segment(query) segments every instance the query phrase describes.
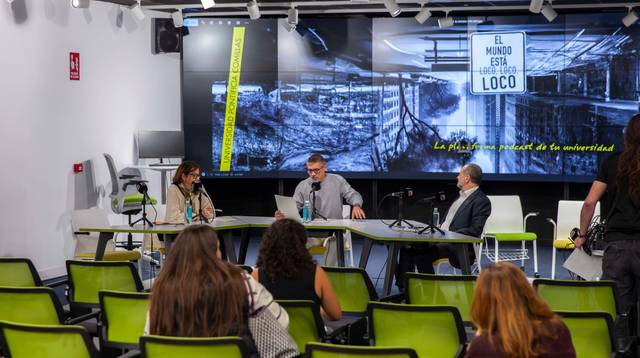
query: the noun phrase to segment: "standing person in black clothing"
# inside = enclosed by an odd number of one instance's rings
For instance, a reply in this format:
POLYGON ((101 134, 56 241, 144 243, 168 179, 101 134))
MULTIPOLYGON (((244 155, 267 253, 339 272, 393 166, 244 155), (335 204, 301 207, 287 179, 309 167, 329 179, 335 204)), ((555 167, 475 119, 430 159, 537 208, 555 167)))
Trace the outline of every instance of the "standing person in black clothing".
MULTIPOLYGON (((452 204, 448 210, 444 222, 440 225, 441 229, 480 238, 486 222, 491 213, 491 202, 485 194, 479 188, 482 178, 482 169, 476 164, 471 163, 462 167, 457 178, 457 186, 460 190, 459 196, 452 204)), ((434 274, 432 262, 440 258, 448 258, 454 267, 461 268, 462 251, 459 246, 446 243, 437 244, 413 245, 400 250, 398 267, 396 271, 396 283, 400 290, 404 290, 404 273, 413 271, 416 266, 419 272, 434 274)), ((475 255, 472 245, 468 244, 469 262, 473 262, 475 255)))
POLYGON ((303 225, 292 219, 282 219, 273 223, 266 231, 261 242, 256 264, 257 268, 252 272, 252 276, 262 284, 273 296, 277 300, 310 300, 318 304, 322 316, 332 321, 341 319, 342 315, 340 304, 328 276, 322 268, 314 262, 306 247, 307 237, 307 232, 303 225))
MULTIPOLYGON (((624 131, 624 147, 622 152, 613 154, 604 160, 585 200, 581 211, 580 228, 580 233, 575 242, 579 249, 585 242, 585 234, 591 222, 596 205, 606 191, 607 195, 607 203, 609 219, 606 226, 605 237, 607 244, 602 262, 603 278, 615 281, 617 286, 617 293, 620 307, 623 312, 629 312, 638 298, 638 293, 640 289, 640 114, 636 114, 629 121, 624 131)), ((628 323, 623 319, 618 319, 616 329, 617 338, 628 336, 628 323)))

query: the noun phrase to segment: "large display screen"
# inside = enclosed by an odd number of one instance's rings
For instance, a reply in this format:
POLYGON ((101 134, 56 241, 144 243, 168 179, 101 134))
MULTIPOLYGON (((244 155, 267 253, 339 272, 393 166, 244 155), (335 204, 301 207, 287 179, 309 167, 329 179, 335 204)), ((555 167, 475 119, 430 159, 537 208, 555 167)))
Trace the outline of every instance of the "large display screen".
POLYGON ((470 161, 479 164, 490 179, 580 181, 591 180, 603 158, 621 149, 623 125, 639 110, 640 79, 638 54, 640 30, 637 24, 627 28, 620 21, 624 13, 561 15, 551 24, 540 15, 455 18, 454 26, 441 29, 433 18, 421 25, 412 18, 301 18, 295 30, 289 33, 283 24, 287 19, 188 19, 189 33, 183 40, 183 120, 187 158, 200 162, 204 177, 299 177, 305 171, 305 161, 311 153, 321 153, 327 158, 330 170, 355 178, 443 178, 470 161))

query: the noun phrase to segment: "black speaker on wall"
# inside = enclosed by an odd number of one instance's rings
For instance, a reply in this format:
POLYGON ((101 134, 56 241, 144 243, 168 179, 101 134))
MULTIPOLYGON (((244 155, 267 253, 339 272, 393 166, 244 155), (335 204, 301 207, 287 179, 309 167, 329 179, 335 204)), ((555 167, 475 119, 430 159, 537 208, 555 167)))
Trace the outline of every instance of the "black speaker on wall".
POLYGON ((182 28, 176 28, 173 23, 172 19, 158 18, 154 18, 152 24, 153 28, 151 32, 152 36, 152 51, 154 54, 165 53, 179 53, 181 50, 181 38, 182 28))

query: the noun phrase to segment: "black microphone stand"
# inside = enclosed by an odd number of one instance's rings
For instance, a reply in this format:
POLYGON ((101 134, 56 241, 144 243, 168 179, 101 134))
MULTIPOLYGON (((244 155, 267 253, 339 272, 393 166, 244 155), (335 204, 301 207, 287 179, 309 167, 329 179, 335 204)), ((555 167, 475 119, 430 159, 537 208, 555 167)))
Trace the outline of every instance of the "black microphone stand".
POLYGON ((202 197, 202 191, 200 191, 198 195, 199 208, 198 213, 196 216, 196 218, 205 223, 209 223, 208 218, 203 214, 202 197))
POLYGON ((324 216, 318 213, 317 209, 316 208, 316 190, 312 189, 311 193, 312 195, 312 218, 314 218, 317 216, 325 220, 327 220, 328 219, 324 216))
POLYGON ((137 184, 138 188, 138 191, 143 195, 141 203, 142 207, 142 217, 129 225, 132 226, 140 222, 144 223, 143 224, 143 226, 148 225, 149 227, 153 227, 154 226, 151 222, 147 217, 146 208, 147 200, 148 198, 150 203, 151 201, 148 195, 148 187, 143 183, 141 182, 137 184))
POLYGON ((398 218, 392 223, 387 226, 391 228, 394 227, 400 227, 404 226, 401 224, 406 224, 409 228, 413 228, 415 227, 411 223, 404 219, 403 208, 404 210, 404 194, 402 193, 398 193, 399 202, 398 209, 398 218))
MULTIPOLYGON (((416 233, 421 234, 423 234, 425 231, 430 230, 430 233, 434 234, 437 230, 440 234, 444 234, 444 231, 438 227, 433 223, 433 214, 429 220, 429 223, 423 228, 416 233)), ((429 212, 433 213, 434 206, 434 202, 433 201, 429 201, 430 205, 430 209, 429 212)))

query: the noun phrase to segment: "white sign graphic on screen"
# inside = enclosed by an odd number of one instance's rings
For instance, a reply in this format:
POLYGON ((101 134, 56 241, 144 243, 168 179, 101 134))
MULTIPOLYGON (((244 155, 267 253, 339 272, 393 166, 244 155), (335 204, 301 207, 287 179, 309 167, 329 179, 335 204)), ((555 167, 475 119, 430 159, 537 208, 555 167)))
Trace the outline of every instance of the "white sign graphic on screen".
POLYGON ((493 94, 524 93, 526 89, 525 45, 526 39, 524 32, 494 32, 490 33, 473 33, 470 38, 471 56, 471 93, 476 94, 493 94))

